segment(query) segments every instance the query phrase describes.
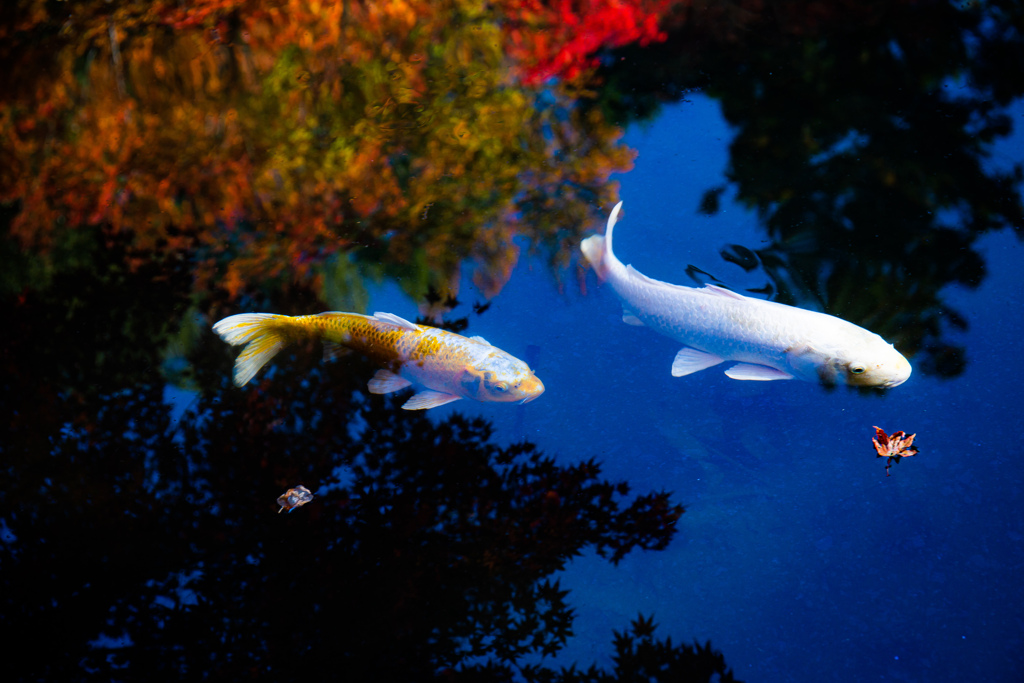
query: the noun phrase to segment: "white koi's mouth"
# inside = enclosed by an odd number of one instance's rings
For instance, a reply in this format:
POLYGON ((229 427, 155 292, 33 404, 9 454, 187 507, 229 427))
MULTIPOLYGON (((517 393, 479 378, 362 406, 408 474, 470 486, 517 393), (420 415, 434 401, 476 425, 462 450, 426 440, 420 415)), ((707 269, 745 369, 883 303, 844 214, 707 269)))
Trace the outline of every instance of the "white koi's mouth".
POLYGON ((902 360, 898 367, 898 374, 895 376, 890 378, 885 384, 886 388, 894 387, 902 384, 908 380, 912 373, 912 367, 909 362, 904 359, 900 359, 902 360))

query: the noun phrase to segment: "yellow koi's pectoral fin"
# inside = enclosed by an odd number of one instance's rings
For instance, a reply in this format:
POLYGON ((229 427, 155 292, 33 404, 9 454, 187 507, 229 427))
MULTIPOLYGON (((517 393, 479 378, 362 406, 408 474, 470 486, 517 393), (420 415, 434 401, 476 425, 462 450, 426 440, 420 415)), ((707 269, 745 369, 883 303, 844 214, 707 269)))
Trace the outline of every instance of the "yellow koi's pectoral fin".
POLYGON ((791 374, 766 366, 754 364, 742 363, 738 363, 725 371, 725 374, 732 379, 740 380, 763 381, 786 380, 795 378, 791 374))
POLYGON ((672 377, 678 377, 685 376, 700 371, 718 364, 724 362, 724 359, 713 354, 702 351, 689 347, 685 347, 678 352, 673 361, 671 371, 672 377))
POLYGON ((430 390, 425 390, 416 394, 403 404, 402 408, 408 410, 417 410, 435 408, 460 399, 461 397, 456 395, 430 390))
POLYGON ((410 381, 386 369, 379 369, 368 383, 368 389, 370 393, 377 394, 388 394, 405 388, 411 385, 410 381))

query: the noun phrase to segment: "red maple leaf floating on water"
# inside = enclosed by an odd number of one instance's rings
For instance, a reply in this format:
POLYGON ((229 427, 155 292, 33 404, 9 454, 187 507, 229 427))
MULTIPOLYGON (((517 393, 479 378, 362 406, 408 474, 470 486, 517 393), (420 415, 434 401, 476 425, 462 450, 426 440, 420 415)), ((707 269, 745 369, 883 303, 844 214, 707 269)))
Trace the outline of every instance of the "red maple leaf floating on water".
POLYGON ((919 452, 917 448, 912 446, 916 434, 906 435, 905 431, 898 431, 888 436, 881 428, 875 426, 876 436, 872 440, 879 457, 887 457, 886 476, 890 475, 889 470, 893 462, 899 462, 900 458, 914 456, 919 452))

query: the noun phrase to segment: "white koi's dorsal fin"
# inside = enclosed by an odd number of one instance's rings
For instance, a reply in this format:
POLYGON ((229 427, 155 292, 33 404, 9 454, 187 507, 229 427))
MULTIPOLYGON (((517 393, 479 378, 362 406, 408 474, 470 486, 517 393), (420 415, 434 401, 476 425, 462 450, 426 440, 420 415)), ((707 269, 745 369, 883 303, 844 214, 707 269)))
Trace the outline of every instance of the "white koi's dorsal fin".
POLYGON ((382 312, 375 312, 371 318, 377 321, 389 324, 411 331, 419 331, 419 327, 413 323, 395 314, 382 312))
POLYGON ((793 379, 794 376, 785 372, 767 366, 754 364, 740 363, 729 368, 725 373, 728 377, 738 380, 764 381, 783 380, 793 379))
POLYGON ((493 346, 488 341, 481 336, 471 336, 470 339, 489 346, 493 346))
POLYGON ((700 291, 699 289, 682 285, 675 284, 655 279, 641 273, 630 264, 626 266, 626 272, 628 277, 636 279, 640 282, 654 287, 671 289, 675 290, 700 291))
POLYGON ((708 368, 723 362, 725 360, 718 356, 689 347, 685 347, 677 353, 672 364, 671 372, 673 377, 679 377, 688 375, 708 368))
POLYGON ((405 388, 411 385, 410 381, 386 369, 379 369, 368 383, 368 389, 370 393, 377 394, 388 394, 405 388))
POLYGON ((648 284, 661 285, 666 285, 676 287, 682 287, 679 285, 675 285, 654 279, 641 273, 630 264, 626 266, 627 275, 648 284))
POLYGON ((738 300, 745 300, 749 298, 740 294, 719 286, 710 284, 706 284, 700 288, 695 288, 657 280, 637 271, 632 265, 626 265, 626 271, 628 276, 637 280, 645 284, 661 288, 675 290, 683 290, 713 296, 738 300))
POLYGON ((352 352, 353 350, 340 344, 329 340, 323 340, 323 357, 325 361, 333 360, 344 356, 352 352))
POLYGON ((732 299, 743 300, 749 298, 725 288, 715 285, 709 284, 705 284, 701 291, 703 291, 708 294, 719 296, 732 299))
POLYGON ((461 397, 456 395, 430 390, 425 390, 416 394, 403 404, 402 408, 408 410, 413 410, 428 409, 441 406, 460 399, 461 397))
POLYGON ((628 325, 639 326, 645 326, 644 324, 633 311, 623 306, 622 321, 628 325))

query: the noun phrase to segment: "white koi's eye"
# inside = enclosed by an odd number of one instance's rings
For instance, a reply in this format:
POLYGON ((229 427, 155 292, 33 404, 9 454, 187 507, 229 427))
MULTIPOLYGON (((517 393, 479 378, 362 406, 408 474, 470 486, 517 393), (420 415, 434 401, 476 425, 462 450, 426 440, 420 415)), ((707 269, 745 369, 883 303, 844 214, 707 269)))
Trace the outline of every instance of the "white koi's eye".
POLYGON ((866 370, 866 368, 862 366, 857 365, 851 367, 850 370, 851 374, 858 375, 863 374, 866 370))

